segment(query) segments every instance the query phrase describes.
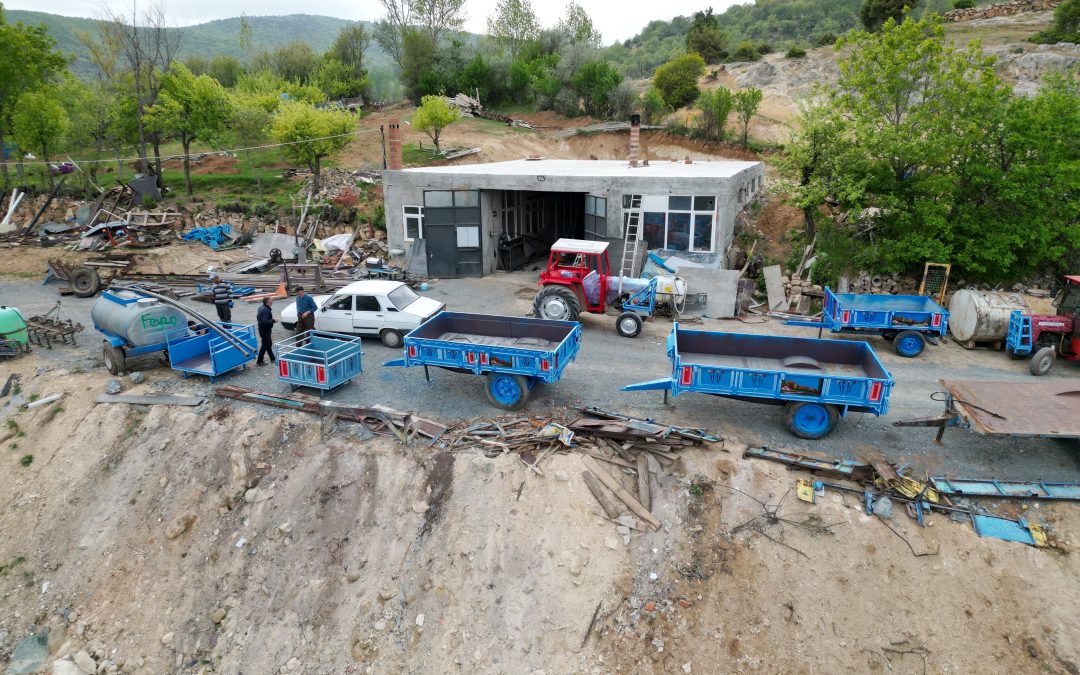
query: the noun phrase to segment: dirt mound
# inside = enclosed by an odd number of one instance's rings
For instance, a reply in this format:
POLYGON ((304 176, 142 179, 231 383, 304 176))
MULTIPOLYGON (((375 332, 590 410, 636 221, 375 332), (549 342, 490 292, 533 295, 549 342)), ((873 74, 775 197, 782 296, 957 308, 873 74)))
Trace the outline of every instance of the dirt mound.
MULTIPOLYGON (((236 166, 240 163, 237 158, 224 155, 207 155, 191 159, 190 170, 192 174, 237 174, 241 170, 236 166)), ((170 169, 183 170, 183 161, 179 159, 174 159, 163 162, 163 167, 170 169)))

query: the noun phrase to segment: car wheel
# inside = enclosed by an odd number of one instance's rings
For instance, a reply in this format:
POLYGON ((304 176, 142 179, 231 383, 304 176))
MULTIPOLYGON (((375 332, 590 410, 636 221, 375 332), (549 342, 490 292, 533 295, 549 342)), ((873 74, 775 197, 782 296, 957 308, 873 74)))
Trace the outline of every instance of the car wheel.
POLYGON ((383 344, 387 347, 392 348, 400 348, 403 343, 403 336, 400 331, 393 329, 387 329, 382 331, 380 336, 383 344))
POLYGON ((1043 347, 1036 352, 1031 361, 1029 368, 1032 375, 1039 376, 1047 374, 1051 369, 1055 360, 1056 354, 1054 347, 1043 347))

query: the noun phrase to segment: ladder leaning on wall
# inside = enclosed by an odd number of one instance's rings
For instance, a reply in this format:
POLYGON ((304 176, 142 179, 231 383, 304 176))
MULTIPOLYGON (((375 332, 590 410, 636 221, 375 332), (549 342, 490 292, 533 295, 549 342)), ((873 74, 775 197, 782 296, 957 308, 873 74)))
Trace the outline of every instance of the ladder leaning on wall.
POLYGON ((622 295, 622 278, 635 276, 639 250, 642 245, 641 230, 642 213, 640 207, 628 209, 625 213, 624 242, 619 271, 618 293, 622 295))

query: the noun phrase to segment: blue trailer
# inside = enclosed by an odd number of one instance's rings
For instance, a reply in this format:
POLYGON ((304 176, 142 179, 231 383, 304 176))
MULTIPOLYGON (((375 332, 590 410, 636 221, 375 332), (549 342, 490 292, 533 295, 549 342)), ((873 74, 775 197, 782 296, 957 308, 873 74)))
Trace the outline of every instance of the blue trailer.
POLYGON ((575 322, 451 312, 443 311, 404 337, 404 358, 386 362, 385 366, 424 366, 426 375, 430 381, 428 367, 433 366, 456 372, 485 375, 487 379, 486 392, 492 404, 511 411, 523 407, 536 384, 556 382, 579 351, 581 340, 581 325, 575 322))
POLYGON ((278 369, 278 379, 289 384, 294 389, 301 386, 319 389, 321 394, 348 382, 362 372, 362 359, 361 338, 326 331, 310 330, 275 344, 278 369))
POLYGON ((622 387, 624 391, 661 390, 674 396, 687 392, 701 393, 754 402, 786 406, 785 420, 792 433, 799 438, 818 439, 827 436, 835 427, 839 417, 850 411, 872 413, 879 416, 887 412, 889 395, 894 381, 869 345, 861 342, 732 333, 680 329, 677 322, 667 340, 667 354, 672 363, 672 376, 622 387))
POLYGON ((822 319, 816 322, 804 321, 787 321, 786 325, 819 328, 819 339, 823 328, 836 333, 853 333, 876 334, 893 341, 895 351, 902 357, 914 357, 922 352, 928 339, 944 337, 947 331, 948 312, 929 297, 880 294, 835 294, 826 286, 822 319))
POLYGON ((166 346, 171 368, 182 373, 185 378, 193 374, 208 376, 211 382, 223 374, 246 367, 246 364, 254 360, 257 348, 257 339, 254 325, 245 325, 221 322, 216 325, 229 333, 237 340, 249 348, 249 353, 242 352, 231 342, 203 327, 187 328, 168 334, 166 346))

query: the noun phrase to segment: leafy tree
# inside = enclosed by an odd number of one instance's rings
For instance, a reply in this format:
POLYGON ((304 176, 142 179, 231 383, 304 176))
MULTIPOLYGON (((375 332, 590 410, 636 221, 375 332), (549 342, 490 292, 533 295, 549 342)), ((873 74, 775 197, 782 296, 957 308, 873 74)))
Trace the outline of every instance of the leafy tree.
POLYGON ((610 112, 611 95, 623 79, 621 74, 605 61, 593 61, 582 66, 576 71, 571 80, 572 85, 576 93, 581 97, 586 114, 596 117, 606 117, 610 112))
POLYGON ((286 144, 283 148, 284 153, 294 161, 303 163, 313 172, 313 191, 318 192, 320 188, 321 162, 324 158, 346 146, 350 142, 355 131, 355 118, 347 112, 315 108, 302 102, 285 101, 273 119, 270 132, 273 141, 286 144))
POLYGON ((757 111, 763 98, 762 90, 753 87, 736 91, 733 97, 733 108, 739 121, 741 128, 742 145, 745 147, 748 143, 748 132, 750 121, 757 111))
POLYGON ((195 75, 182 64, 177 64, 162 80, 162 86, 158 102, 148 110, 149 124, 158 134, 179 136, 184 154, 183 164, 185 187, 188 196, 193 195, 190 174, 190 147, 194 140, 213 141, 219 138, 226 128, 232 114, 230 97, 221 84, 207 75, 195 75))
POLYGON ((494 14, 488 17, 487 24, 487 34, 509 53, 511 60, 515 59, 529 43, 536 40, 540 31, 540 24, 529 0, 498 0, 494 14))
POLYGON ((445 97, 436 95, 423 96, 421 105, 414 114, 411 125, 418 131, 427 134, 435 146, 437 152, 440 152, 440 136, 444 128, 458 119, 459 111, 454 107, 450 106, 445 97))
POLYGON ((367 31, 362 23, 357 22, 343 27, 338 34, 328 51, 327 56, 347 66, 350 71, 350 79, 358 81, 366 78, 365 63, 365 55, 369 46, 371 38, 367 31))
POLYGON ((698 94, 698 79, 704 75, 706 69, 704 60, 699 54, 691 53, 678 56, 657 69, 653 77, 653 86, 658 90, 666 105, 673 110, 686 106, 695 100, 698 94))
POLYGON ((785 55, 788 58, 802 58, 806 56, 806 50, 801 47, 793 45, 794 46, 789 47, 785 55))
POLYGON ((721 30, 718 18, 710 7, 704 11, 699 11, 694 14, 685 42, 687 52, 698 52, 707 63, 718 63, 727 57, 728 53, 725 49, 727 38, 726 34, 721 30))
POLYGON ((726 88, 722 86, 701 92, 695 106, 702 112, 699 122, 701 135, 710 140, 723 140, 725 128, 734 104, 732 93, 726 88))
POLYGON ((223 86, 227 88, 231 88, 235 86, 239 78, 244 72, 244 67, 240 60, 233 56, 225 54, 218 54, 211 59, 206 74, 213 78, 223 86))
POLYGON ((1080 40, 1080 0, 1065 0, 1054 9, 1054 25, 1047 30, 1042 31, 1029 38, 1032 42, 1043 43, 1055 43, 1064 41, 1073 42, 1080 40))
POLYGON ((660 92, 655 88, 651 86, 641 97, 639 103, 644 123, 654 125, 659 123, 669 110, 660 92))
POLYGON ((953 9, 967 9, 975 7, 975 0, 954 0, 952 5, 953 9))
MULTIPOLYGON (((6 136, 12 132, 13 124, 12 118, 17 102, 23 94, 38 89, 53 78, 67 66, 68 58, 55 49, 55 41, 48 33, 44 26, 26 26, 21 23, 9 24, 0 15, 0 152, 4 146, 6 136)), ((5 191, 8 185, 8 167, 3 163, 5 191)))
MULTIPOLYGON (((70 126, 68 115, 50 87, 31 92, 24 92, 17 101, 12 112, 13 135, 20 147, 38 153, 43 161, 48 162, 52 153, 64 139, 70 126)), ((46 170, 51 184, 52 180, 51 174, 46 170)))
POLYGON ((316 74, 313 79, 313 83, 330 99, 338 99, 352 97, 362 94, 367 85, 367 81, 364 77, 356 78, 353 69, 335 58, 324 58, 316 74))
POLYGON ((586 11, 573 0, 567 4, 563 17, 556 26, 556 31, 565 34, 570 42, 586 44, 595 48, 600 46, 602 38, 601 34, 595 27, 592 19, 586 11))
POLYGON ((905 13, 916 9, 921 0, 865 0, 860 12, 860 20, 865 29, 871 31, 878 31, 889 18, 898 23, 903 21, 905 13))
POLYGON ((732 61, 740 62, 747 61, 755 61, 759 59, 761 55, 757 48, 749 41, 742 41, 731 56, 732 61))
POLYGON ((412 14, 417 24, 429 37, 434 45, 439 45, 441 40, 449 33, 461 30, 467 17, 464 7, 467 0, 411 0, 412 14))
POLYGON ((415 99, 421 97, 425 91, 424 84, 426 78, 430 78, 433 74, 433 69, 437 61, 435 45, 427 33, 413 29, 408 29, 404 36, 403 46, 402 79, 405 85, 408 95, 415 99))
MULTIPOLYGON (((115 103, 115 94, 100 80, 86 82, 69 74, 64 77, 56 88, 57 98, 65 108, 70 122, 69 130, 65 142, 69 147, 93 149, 92 159, 99 159, 110 141, 111 114, 115 103)), ((89 181, 96 181, 99 164, 91 161, 85 168, 89 175, 89 181)))
MULTIPOLYGON (((232 116, 229 122, 229 128, 234 142, 241 146, 250 148, 261 144, 269 138, 269 132, 273 119, 272 113, 266 109, 265 105, 257 96, 238 93, 233 93, 231 105, 232 116)), ((261 175, 254 163, 253 150, 245 150, 249 165, 255 174, 259 195, 262 195, 261 175)))
POLYGON ((319 57, 308 43, 301 41, 294 41, 279 47, 271 52, 264 52, 255 56, 253 60, 253 65, 256 70, 269 70, 282 79, 306 84, 312 79, 318 70, 320 63, 319 57))

